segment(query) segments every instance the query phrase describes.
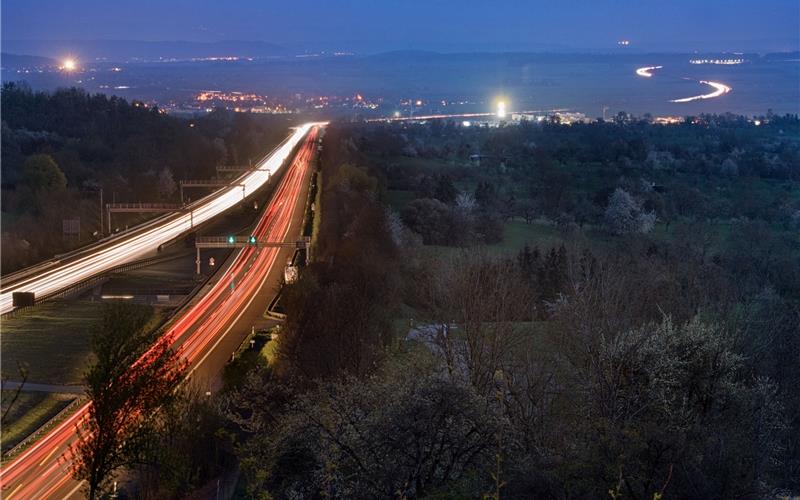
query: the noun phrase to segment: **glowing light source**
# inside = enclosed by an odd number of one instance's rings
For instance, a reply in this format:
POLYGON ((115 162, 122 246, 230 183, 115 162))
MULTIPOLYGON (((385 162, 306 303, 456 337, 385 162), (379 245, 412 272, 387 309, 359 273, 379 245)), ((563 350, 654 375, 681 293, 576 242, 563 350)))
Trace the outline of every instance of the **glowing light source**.
POLYGON ((652 70, 660 69, 664 66, 651 66, 649 67, 644 67, 636 69, 636 74, 639 76, 645 77, 649 78, 653 76, 652 70))
POLYGON ((670 100, 670 102, 677 103, 683 103, 697 100, 701 100, 715 98, 730 92, 732 88, 724 84, 717 82, 700 80, 700 83, 708 85, 714 88, 716 90, 710 93, 691 97, 670 100))
POLYGON ((499 101, 497 104, 497 117, 502 119, 506 117, 506 105, 505 101, 499 101))
POLYGON ((71 58, 66 58, 62 63, 61 69, 68 72, 75 71, 77 68, 77 63, 75 59, 71 58))

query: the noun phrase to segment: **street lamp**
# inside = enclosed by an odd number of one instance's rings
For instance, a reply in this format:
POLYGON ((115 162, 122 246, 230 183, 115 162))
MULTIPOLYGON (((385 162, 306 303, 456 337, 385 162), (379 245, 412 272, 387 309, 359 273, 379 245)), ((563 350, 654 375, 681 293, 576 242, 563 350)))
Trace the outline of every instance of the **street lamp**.
POLYGON ((75 59, 71 58, 66 58, 62 63, 62 67, 60 68, 64 70, 64 71, 71 72, 76 70, 77 68, 77 63, 75 59))
POLYGON ((499 101, 497 104, 497 117, 502 119, 506 117, 506 105, 505 101, 499 101))

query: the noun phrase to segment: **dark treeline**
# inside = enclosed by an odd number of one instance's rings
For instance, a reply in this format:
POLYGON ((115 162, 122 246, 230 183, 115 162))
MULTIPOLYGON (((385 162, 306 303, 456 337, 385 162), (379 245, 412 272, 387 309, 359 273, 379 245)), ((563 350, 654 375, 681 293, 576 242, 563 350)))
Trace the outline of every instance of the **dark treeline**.
POLYGON ((177 202, 178 180, 190 178, 208 178, 216 175, 215 166, 222 163, 241 164, 262 156, 287 133, 285 120, 217 110, 199 118, 189 120, 172 117, 142 103, 98 94, 93 95, 76 88, 58 90, 52 93, 34 92, 23 83, 5 83, 2 89, 3 272, 34 263, 81 242, 86 243, 99 228, 99 187, 104 189, 104 201, 177 202), (81 241, 61 241, 62 219, 81 217, 81 241))
POLYGON ((633 121, 568 127, 556 124, 476 130, 450 126, 331 125, 324 141, 318 258, 287 291, 287 325, 281 330, 277 363, 256 370, 224 400, 243 474, 242 492, 266 498, 453 498, 470 497, 503 498, 752 498, 797 492, 800 466, 800 369, 800 255, 791 212, 797 200, 796 118, 772 118, 767 129, 730 117, 703 117, 704 123, 665 128, 633 121), (548 248, 533 241, 516 254, 497 255, 473 244, 489 241, 476 224, 481 212, 499 220, 526 219, 514 211, 522 199, 531 204, 535 219, 562 227, 565 244, 548 248), (451 236, 476 231, 456 244, 464 249, 443 251, 415 224, 433 210, 450 211, 435 229, 451 236), (645 195, 670 197, 682 186, 705 200, 672 215, 645 195), (399 188, 423 195, 400 216, 385 206, 390 190, 399 188), (579 205, 564 200, 587 195, 596 215, 579 224, 579 205), (765 180, 744 207, 735 193, 760 179, 765 180), (761 172, 741 158, 768 156, 776 167, 761 172), (673 164, 667 171, 651 163, 670 147, 673 164), (738 149, 737 174, 716 169, 738 149), (498 158, 477 168, 467 158, 478 151, 498 158), (451 143, 450 164, 428 163, 451 143), (554 197, 551 179, 562 179, 563 195, 554 197), (719 145, 720 135, 734 137, 728 150, 719 145), (633 189, 645 174, 652 189, 633 189), (779 204, 768 196, 786 192, 779 204), (509 197, 511 213, 501 213, 509 197))
POLYGON ((410 192, 417 198, 404 207, 403 219, 429 243, 461 246, 475 241, 493 243, 503 238, 497 224, 514 217, 530 222, 540 216, 562 225, 604 224, 611 195, 620 188, 616 203, 627 203, 644 217, 632 226, 618 229, 648 231, 654 227, 645 215, 652 213, 668 228, 672 221, 691 218, 723 220, 738 218, 765 220, 786 230, 800 230, 800 206, 795 187, 800 177, 800 121, 794 116, 768 116, 759 118, 760 126, 737 116, 700 116, 680 125, 660 126, 621 115, 616 122, 563 126, 551 122, 489 129, 436 122, 423 126, 400 124, 365 127, 354 133, 353 143, 379 167, 389 189, 410 192), (455 225, 462 229, 455 235, 444 230, 455 225), (472 224, 465 224, 465 213, 471 213, 472 224))

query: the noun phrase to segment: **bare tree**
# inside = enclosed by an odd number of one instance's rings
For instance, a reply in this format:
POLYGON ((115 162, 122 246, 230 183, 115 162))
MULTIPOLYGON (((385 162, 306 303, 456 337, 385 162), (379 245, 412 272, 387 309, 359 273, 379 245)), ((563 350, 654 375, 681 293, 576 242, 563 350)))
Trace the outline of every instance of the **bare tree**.
POLYGON ((75 459, 71 466, 73 478, 87 481, 87 497, 93 500, 101 493, 117 470, 141 462, 151 435, 152 424, 159 408, 172 399, 174 389, 183 376, 185 364, 171 348, 171 338, 165 337, 157 338, 160 332, 149 330, 147 326, 152 314, 149 307, 117 303, 107 305, 101 326, 93 336, 92 343, 96 360, 87 371, 85 379, 90 400, 89 417, 84 426, 78 426, 79 441, 71 448, 75 459))
POLYGON ((513 263, 497 259, 476 251, 466 251, 430 269, 426 281, 420 285, 421 299, 426 303, 434 323, 447 326, 437 338, 437 343, 447 359, 449 372, 463 376, 483 395, 493 386, 496 371, 503 369, 509 353, 515 350, 519 342, 519 334, 515 326, 516 322, 528 316, 531 304, 529 288, 523 286, 513 263))

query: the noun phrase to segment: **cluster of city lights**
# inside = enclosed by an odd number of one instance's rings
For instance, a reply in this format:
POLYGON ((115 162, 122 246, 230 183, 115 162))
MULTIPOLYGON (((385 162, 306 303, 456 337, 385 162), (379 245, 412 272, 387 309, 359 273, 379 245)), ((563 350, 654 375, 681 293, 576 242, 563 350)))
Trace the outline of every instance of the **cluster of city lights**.
POLYGON ((706 64, 717 65, 738 65, 744 63, 744 59, 693 59, 688 62, 694 65, 702 65, 706 64))

